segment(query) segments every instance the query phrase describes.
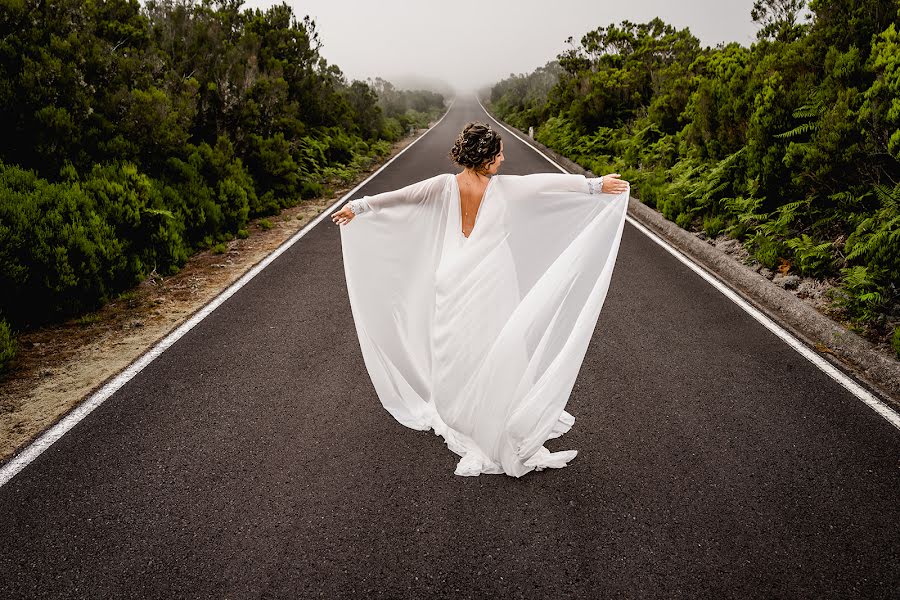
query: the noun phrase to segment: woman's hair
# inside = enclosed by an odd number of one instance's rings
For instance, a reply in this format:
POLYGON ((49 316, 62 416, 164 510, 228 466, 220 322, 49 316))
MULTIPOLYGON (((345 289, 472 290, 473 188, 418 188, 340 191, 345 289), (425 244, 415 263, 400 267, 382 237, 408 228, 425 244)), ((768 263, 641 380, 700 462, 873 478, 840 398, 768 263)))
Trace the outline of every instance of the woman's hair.
POLYGON ((491 162, 500 152, 501 146, 501 136, 491 128, 489 124, 478 122, 470 122, 464 128, 457 138, 455 143, 448 155, 453 162, 464 167, 474 168, 478 173, 484 170, 484 166, 491 162))

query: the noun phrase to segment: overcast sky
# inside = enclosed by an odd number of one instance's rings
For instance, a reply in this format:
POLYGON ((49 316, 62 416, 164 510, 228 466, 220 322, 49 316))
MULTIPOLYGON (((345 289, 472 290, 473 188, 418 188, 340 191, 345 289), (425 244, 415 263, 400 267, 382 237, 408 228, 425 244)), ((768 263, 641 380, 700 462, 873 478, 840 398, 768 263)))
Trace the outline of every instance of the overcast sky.
MULTIPOLYGON (((300 21, 307 14, 315 21, 322 47, 320 51, 329 64, 336 64, 350 81, 381 77, 404 89, 402 82, 415 78, 443 81, 461 91, 489 85, 512 74, 526 74, 547 63, 569 47, 564 41, 571 35, 576 45, 585 32, 627 19, 633 22, 645 22, 657 16, 679 29, 688 27, 705 47, 735 41, 749 47, 758 28, 749 16, 754 0, 542 0, 457 0, 453 2, 394 0, 287 0, 300 21)), ((268 0, 246 0, 244 8, 264 8, 280 2, 268 0)))

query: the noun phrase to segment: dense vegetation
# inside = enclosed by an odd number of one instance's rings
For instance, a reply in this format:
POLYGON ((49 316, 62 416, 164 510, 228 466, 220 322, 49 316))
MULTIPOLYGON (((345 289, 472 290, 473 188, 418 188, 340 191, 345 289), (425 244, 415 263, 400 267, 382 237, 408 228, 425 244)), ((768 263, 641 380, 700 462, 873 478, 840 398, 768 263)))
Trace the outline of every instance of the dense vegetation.
POLYGON ((0 0, 0 229, 0 372, 15 353, 14 332, 93 309, 155 272, 163 276, 177 271, 193 252, 247 233, 248 220, 326 193, 329 185, 350 181, 373 162, 389 154, 391 145, 412 127, 424 126, 444 110, 444 98, 430 91, 397 91, 386 81, 348 83, 339 68, 323 60, 314 20, 296 18, 285 3, 263 11, 242 9, 242 0, 150 0, 143 6, 136 0, 0 0))
POLYGON ((900 58, 900 7, 896 0, 812 0, 807 7, 803 0, 757 0, 751 15, 760 27, 757 40, 749 49, 736 43, 704 49, 688 29, 678 30, 657 19, 639 25, 628 21, 590 31, 555 61, 529 75, 513 76, 492 87, 490 105, 500 117, 524 131, 534 125, 535 138, 597 173, 616 171, 632 182, 634 195, 679 225, 715 236, 723 233, 740 240, 762 265, 786 273, 834 279, 838 284, 833 304, 857 330, 876 338, 891 336, 894 349, 900 355, 900 58))

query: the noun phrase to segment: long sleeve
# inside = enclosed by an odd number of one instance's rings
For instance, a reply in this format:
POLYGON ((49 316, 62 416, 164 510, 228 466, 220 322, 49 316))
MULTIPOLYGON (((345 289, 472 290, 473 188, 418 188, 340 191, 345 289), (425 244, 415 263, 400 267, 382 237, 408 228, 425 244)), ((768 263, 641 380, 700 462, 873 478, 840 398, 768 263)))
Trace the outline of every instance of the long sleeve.
POLYGON ((396 190, 392 190, 372 195, 367 195, 349 202, 348 205, 355 214, 370 212, 376 214, 385 209, 404 204, 417 204, 432 196, 435 186, 442 186, 445 182, 445 175, 440 175, 419 181, 396 190))
POLYGON ((511 176, 518 179, 524 187, 532 192, 580 192, 588 194, 601 194, 602 177, 588 178, 580 174, 556 173, 537 173, 520 176, 511 176))
POLYGON ((587 182, 590 194, 598 194, 602 192, 603 176, 595 178, 587 178, 587 182))

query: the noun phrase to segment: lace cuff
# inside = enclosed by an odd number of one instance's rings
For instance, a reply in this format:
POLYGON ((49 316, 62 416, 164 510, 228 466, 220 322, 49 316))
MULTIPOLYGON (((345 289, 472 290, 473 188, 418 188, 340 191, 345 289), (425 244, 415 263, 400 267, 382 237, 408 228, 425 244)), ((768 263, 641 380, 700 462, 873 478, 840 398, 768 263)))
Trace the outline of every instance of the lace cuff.
POLYGON ((588 178, 587 181, 590 194, 597 194, 602 192, 602 184, 603 176, 595 178, 588 178))
POLYGON ((350 201, 347 205, 354 214, 357 215, 364 212, 370 208, 368 204, 364 198, 354 200, 350 201))

